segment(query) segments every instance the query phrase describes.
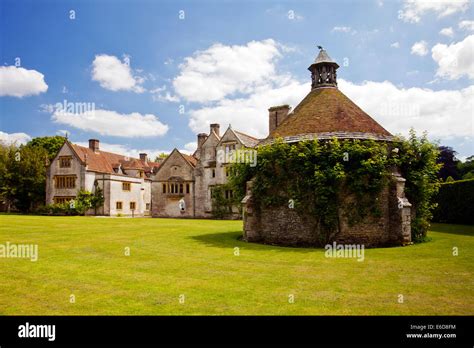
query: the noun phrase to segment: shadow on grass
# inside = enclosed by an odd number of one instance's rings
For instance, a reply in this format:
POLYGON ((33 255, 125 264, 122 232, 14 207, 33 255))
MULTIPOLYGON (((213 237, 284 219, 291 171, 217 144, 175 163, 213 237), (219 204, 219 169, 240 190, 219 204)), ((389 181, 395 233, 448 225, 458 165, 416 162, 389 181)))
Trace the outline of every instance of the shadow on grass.
POLYGON ((470 236, 474 236, 474 226, 472 225, 461 225, 453 224, 437 223, 433 223, 430 228, 428 234, 429 236, 429 232, 436 232, 452 234, 470 236))
POLYGON ((245 248, 245 250, 267 250, 286 252, 292 252, 305 253, 322 251, 325 249, 319 248, 288 247, 266 244, 252 243, 241 240, 242 235, 242 231, 229 231, 231 232, 226 232, 210 234, 206 234, 188 237, 202 243, 211 246, 223 248, 235 248, 233 247, 245 248))

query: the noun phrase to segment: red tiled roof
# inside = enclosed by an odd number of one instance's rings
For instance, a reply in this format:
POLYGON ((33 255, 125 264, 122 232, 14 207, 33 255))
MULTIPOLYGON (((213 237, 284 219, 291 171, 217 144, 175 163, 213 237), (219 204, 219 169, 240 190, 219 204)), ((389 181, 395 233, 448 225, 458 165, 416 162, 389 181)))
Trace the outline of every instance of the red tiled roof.
POLYGON ((361 109, 345 95, 336 88, 318 88, 313 90, 303 99, 289 116, 274 130, 271 133, 267 139, 300 135, 331 132, 363 133, 390 136, 391 134, 361 109))
POLYGON ((182 155, 185 159, 187 161, 194 167, 197 165, 197 160, 198 162, 197 158, 196 158, 193 156, 181 153, 182 155))
POLYGON ((87 162, 88 170, 98 172, 115 174, 114 168, 117 168, 120 164, 123 169, 140 169, 150 173, 154 168, 159 166, 161 163, 146 161, 148 162, 118 154, 102 151, 95 152, 89 148, 70 143, 71 147, 76 153, 82 162, 87 162))

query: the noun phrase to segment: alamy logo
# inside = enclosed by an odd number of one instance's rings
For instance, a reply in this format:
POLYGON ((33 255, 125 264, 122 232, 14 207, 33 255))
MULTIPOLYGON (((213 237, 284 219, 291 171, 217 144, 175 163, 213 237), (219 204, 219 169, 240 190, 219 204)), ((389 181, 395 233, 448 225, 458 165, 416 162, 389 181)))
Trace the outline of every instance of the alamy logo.
POLYGON ((252 149, 247 149, 244 148, 240 149, 235 149, 227 151, 221 149, 217 151, 217 163, 249 163, 251 167, 255 167, 257 163, 257 151, 252 149))
POLYGON ((6 244, 0 244, 0 258, 29 258, 31 262, 36 262, 38 259, 38 244, 13 244, 9 242, 4 243, 6 244))
POLYGON ((55 341, 55 325, 41 325, 29 324, 27 321, 26 324, 18 327, 19 332, 18 333, 18 337, 23 338, 48 338, 48 341, 55 341))
POLYGON ((83 115, 87 117, 93 118, 95 115, 95 102, 90 103, 82 102, 69 102, 64 99, 62 103, 56 103, 53 107, 55 114, 60 115, 67 115, 71 114, 78 115, 83 115))
POLYGON ((358 262, 364 261, 364 245, 355 244, 349 245, 340 244, 336 244, 334 241, 333 244, 327 244, 325 247, 326 250, 325 255, 328 258, 357 258, 358 262))

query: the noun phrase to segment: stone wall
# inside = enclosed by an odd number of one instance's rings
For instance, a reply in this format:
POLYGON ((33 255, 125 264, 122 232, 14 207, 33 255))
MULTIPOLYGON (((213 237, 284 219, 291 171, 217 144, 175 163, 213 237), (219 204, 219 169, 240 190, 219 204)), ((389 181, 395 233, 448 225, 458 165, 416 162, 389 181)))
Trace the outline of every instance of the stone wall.
POLYGON ((195 217, 195 188, 194 169, 183 157, 177 150, 174 150, 162 165, 157 173, 153 177, 153 181, 151 185, 152 213, 152 217, 195 217), (172 193, 169 189, 169 184, 183 185, 183 192, 172 193), (185 203, 185 209, 181 211, 179 203, 182 198, 185 203), (163 191, 163 185, 166 185, 166 192, 163 191), (189 194, 186 189, 187 185, 189 185, 189 194))
POLYGON ((361 244, 367 247, 398 245, 404 245, 411 242, 410 217, 410 205, 404 196, 404 179, 395 174, 390 183, 379 195, 377 199, 381 213, 378 217, 369 215, 355 224, 348 216, 348 205, 354 202, 354 198, 347 194, 340 198, 343 203, 339 211, 339 223, 338 232, 330 237, 328 241, 321 235, 321 231, 315 220, 299 213, 295 210, 285 206, 266 208, 256 206, 251 193, 251 182, 248 183, 247 194, 242 202, 244 207, 244 230, 243 237, 245 241, 291 246, 321 246, 328 242, 335 242, 341 244, 361 244))

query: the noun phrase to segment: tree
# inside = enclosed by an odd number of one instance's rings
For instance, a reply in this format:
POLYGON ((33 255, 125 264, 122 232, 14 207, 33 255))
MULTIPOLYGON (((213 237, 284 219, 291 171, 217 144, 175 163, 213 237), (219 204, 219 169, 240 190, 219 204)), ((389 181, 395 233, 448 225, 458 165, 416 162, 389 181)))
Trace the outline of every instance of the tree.
POLYGON ((444 182, 449 177, 455 180, 461 179, 460 178, 458 167, 459 160, 456 157, 456 152, 451 147, 445 146, 439 146, 439 156, 437 162, 438 163, 443 165, 438 174, 438 178, 442 179, 444 182))
POLYGON ((463 162, 459 161, 458 163, 458 167, 459 175, 460 175, 462 179, 470 179, 474 178, 474 155, 469 157, 463 162))
POLYGON ((26 146, 41 147, 47 151, 49 160, 52 160, 56 155, 66 140, 66 138, 62 136, 48 136, 44 137, 37 137, 28 142, 26 146))
POLYGON ((154 162, 159 162, 163 160, 168 157, 168 154, 163 152, 159 154, 155 157, 154 162))
POLYGON ((14 201, 15 200, 16 188, 14 184, 14 173, 12 170, 14 165, 15 159, 18 159, 20 155, 19 149, 16 144, 12 144, 8 145, 0 143, 0 195, 6 203, 8 213, 9 212, 14 201))
POLYGON ((24 145, 18 146, 14 145, 1 145, 0 158, 0 194, 6 199, 8 207, 13 204, 22 212, 28 212, 45 201, 45 182, 46 178, 45 167, 48 160, 48 154, 46 150, 39 146, 34 146, 24 145))

